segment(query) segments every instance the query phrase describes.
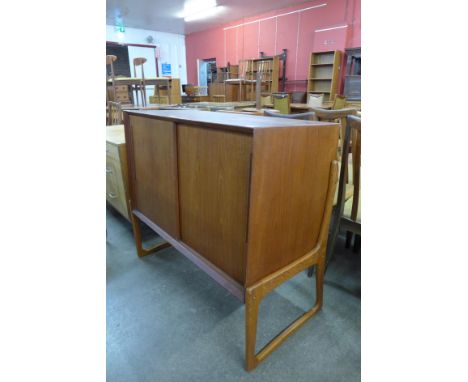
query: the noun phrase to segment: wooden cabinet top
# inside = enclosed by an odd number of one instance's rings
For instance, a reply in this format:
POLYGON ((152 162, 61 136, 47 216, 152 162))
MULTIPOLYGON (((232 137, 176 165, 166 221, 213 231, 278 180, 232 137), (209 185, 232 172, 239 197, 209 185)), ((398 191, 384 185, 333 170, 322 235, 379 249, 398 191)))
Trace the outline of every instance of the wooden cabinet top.
POLYGON ((330 123, 311 121, 289 119, 258 116, 215 112, 195 110, 141 110, 137 111, 124 111, 130 115, 132 115, 170 121, 192 125, 202 125, 208 127, 212 127, 229 130, 233 130, 248 133, 252 133, 254 130, 268 128, 281 128, 311 126, 330 125, 330 123))

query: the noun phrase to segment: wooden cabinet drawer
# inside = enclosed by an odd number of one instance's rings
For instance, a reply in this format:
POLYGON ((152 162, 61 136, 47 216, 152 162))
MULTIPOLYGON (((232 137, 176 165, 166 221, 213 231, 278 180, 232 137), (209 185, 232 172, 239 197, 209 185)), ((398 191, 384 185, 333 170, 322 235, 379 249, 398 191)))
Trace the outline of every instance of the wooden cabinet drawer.
POLYGON ((123 95, 116 94, 115 100, 118 102, 121 101, 128 101, 129 99, 129 98, 128 94, 121 94, 123 95))
POLYGON ((122 177, 122 171, 120 165, 121 164, 108 156, 106 162, 106 198, 109 203, 121 213, 128 218, 128 214, 127 203, 126 199, 125 190, 122 177))

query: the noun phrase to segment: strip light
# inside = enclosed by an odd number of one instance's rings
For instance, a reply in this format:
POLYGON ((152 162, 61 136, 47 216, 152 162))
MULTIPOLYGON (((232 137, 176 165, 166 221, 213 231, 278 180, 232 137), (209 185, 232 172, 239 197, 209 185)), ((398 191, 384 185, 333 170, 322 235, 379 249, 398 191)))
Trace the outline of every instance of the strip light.
POLYGON ((184 16, 184 21, 188 22, 196 20, 210 17, 216 14, 220 11, 221 7, 218 7, 216 0, 192 0, 185 3, 184 10, 183 18, 184 16))

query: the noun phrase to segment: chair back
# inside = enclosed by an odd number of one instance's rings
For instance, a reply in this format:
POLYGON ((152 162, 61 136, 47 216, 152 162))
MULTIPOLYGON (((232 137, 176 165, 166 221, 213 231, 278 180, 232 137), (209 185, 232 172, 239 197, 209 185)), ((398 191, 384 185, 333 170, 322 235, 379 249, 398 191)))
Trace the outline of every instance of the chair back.
POLYGON ((106 65, 111 65, 117 60, 117 56, 113 55, 106 55, 106 65))
POLYGON ((344 109, 346 105, 346 100, 348 99, 344 96, 340 95, 336 95, 335 98, 332 108, 333 110, 344 109))
POLYGON ((348 169, 350 146, 351 148, 352 157, 353 183, 353 197, 351 213, 351 220, 356 220, 359 205, 360 181, 361 153, 361 118, 354 115, 348 115, 346 118, 346 126, 342 157, 341 160, 341 169, 338 187, 338 194, 337 207, 335 213, 336 222, 342 217, 344 209, 346 188, 346 182, 348 169))
POLYGON ((272 102, 273 104, 271 95, 267 95, 265 96, 261 96, 260 106, 262 107, 269 104, 270 104, 271 106, 272 102))
POLYGON ((110 65, 111 72, 110 70, 110 76, 107 77, 107 80, 111 79, 113 96, 113 100, 117 99, 116 98, 115 81, 115 74, 113 64, 117 59, 117 56, 113 55, 106 55, 106 66, 109 65, 110 65))
POLYGON ((327 110, 322 108, 310 107, 311 111, 315 112, 316 116, 319 121, 323 121, 334 122, 338 120, 341 124, 340 135, 340 146, 341 148, 345 136, 346 124, 346 117, 349 115, 356 115, 357 110, 353 108, 349 108, 336 110, 327 110))
POLYGON ((138 77, 137 74, 136 68, 137 66, 141 66, 142 79, 144 82, 144 63, 146 63, 147 59, 143 57, 138 57, 133 59, 134 73, 134 77, 138 77))
MULTIPOLYGON (((138 57, 133 59, 134 73, 134 77, 137 78, 137 72, 136 68, 137 66, 141 66, 141 81, 139 87, 141 95, 142 101, 142 105, 146 107, 146 87, 144 73, 144 64, 147 60, 146 58, 142 57, 138 57)), ((138 105, 138 91, 136 94, 137 102, 138 105)))
POLYGON ((336 240, 341 226, 348 231, 361 235, 361 226, 360 219, 357 219, 358 215, 359 202, 360 198, 360 171, 361 149, 361 119, 353 115, 346 116, 346 125, 342 156, 341 161, 341 168, 338 186, 338 194, 336 207, 333 213, 332 225, 330 229, 329 240, 327 250, 327 257, 329 262, 333 254, 336 240), (346 186, 348 171, 348 160, 350 145, 352 145, 353 181, 354 185, 351 212, 349 216, 344 217, 344 212, 346 200, 346 186))
POLYGON ((289 98, 288 94, 282 93, 276 93, 272 94, 273 100, 273 108, 277 110, 282 114, 290 114, 290 105, 289 98))
POLYGON ((133 62, 135 66, 144 65, 142 64, 146 63, 147 59, 143 57, 136 57, 138 58, 134 58, 133 62))
POLYGON ((317 119, 314 112, 310 112, 293 114, 282 114, 269 110, 265 109, 267 110, 264 110, 264 115, 273 117, 284 118, 293 119, 308 120, 312 121, 317 119))

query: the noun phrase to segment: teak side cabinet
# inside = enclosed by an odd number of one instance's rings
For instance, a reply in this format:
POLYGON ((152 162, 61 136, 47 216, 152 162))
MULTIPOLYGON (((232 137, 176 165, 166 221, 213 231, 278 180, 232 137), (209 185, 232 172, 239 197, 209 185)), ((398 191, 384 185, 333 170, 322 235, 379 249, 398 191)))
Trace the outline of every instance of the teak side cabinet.
POLYGON ((215 280, 246 304, 246 369, 251 370, 309 318, 319 310, 322 304, 324 263, 330 217, 337 179, 338 166, 336 160, 338 141, 338 124, 191 110, 124 111, 130 194, 134 233, 138 255, 143 256, 171 245, 191 260, 215 280), (255 349, 258 309, 262 298, 280 284, 313 265, 317 265, 316 289, 317 297, 314 307, 293 323, 255 355, 255 349), (144 222, 166 241, 152 248, 144 248, 141 241, 140 221, 144 222))

